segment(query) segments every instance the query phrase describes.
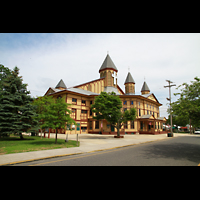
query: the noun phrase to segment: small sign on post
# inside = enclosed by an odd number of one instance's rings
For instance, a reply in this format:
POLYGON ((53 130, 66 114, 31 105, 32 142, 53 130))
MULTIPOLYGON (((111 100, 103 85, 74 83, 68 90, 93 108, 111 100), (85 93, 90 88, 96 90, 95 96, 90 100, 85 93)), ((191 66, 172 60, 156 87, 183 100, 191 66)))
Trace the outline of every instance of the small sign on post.
POLYGON ((78 145, 78 133, 77 135, 77 147, 78 145))
POLYGON ((65 142, 68 142, 68 133, 67 133, 65 142))

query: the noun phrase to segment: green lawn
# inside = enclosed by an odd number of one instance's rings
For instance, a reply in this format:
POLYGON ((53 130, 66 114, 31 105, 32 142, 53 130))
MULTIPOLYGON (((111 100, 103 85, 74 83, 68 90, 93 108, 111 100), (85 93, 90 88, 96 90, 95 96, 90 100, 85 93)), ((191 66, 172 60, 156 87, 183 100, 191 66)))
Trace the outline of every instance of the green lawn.
POLYGON ((18 137, 13 135, 12 135, 9 137, 0 138, 0 155, 14 153, 27 152, 34 151, 51 149, 64 148, 77 147, 77 142, 72 140, 69 140, 67 144, 64 139, 57 139, 57 144, 55 144, 55 139, 41 138, 37 136, 24 136, 24 140, 20 140, 19 135, 18 137))

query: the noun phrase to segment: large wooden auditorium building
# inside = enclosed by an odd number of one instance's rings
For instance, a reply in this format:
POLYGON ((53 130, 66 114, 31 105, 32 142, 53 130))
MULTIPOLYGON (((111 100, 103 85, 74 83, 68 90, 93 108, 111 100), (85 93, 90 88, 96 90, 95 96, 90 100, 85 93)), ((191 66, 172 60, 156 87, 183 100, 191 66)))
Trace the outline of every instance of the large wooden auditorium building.
MULTIPOLYGON (((58 130, 58 133, 71 133, 69 134, 78 133, 90 133, 113 134, 117 134, 117 130, 113 127, 105 120, 97 121, 93 118, 94 114, 91 110, 91 105, 94 103, 95 97, 99 95, 102 91, 109 92, 114 91, 121 99, 124 111, 133 107, 137 108, 137 116, 134 121, 130 121, 125 124, 120 131, 120 134, 133 134, 137 133, 142 134, 157 134, 164 133, 163 129, 163 125, 166 121, 166 117, 160 117, 159 108, 162 104, 161 104, 153 93, 150 93, 150 90, 145 80, 141 89, 141 94, 135 94, 135 82, 129 71, 124 83, 125 87, 125 92, 121 89, 117 83, 117 78, 118 70, 108 53, 99 70, 100 75, 99 79, 94 80, 68 88, 66 86, 62 79, 59 82, 56 87, 50 87, 44 95, 52 95, 56 98, 63 97, 67 103, 70 104, 69 108, 72 112, 71 116, 76 122, 80 126, 71 125, 72 130, 69 130, 69 126, 66 130, 62 129, 58 130)), ((55 132, 55 130, 50 129, 49 132, 55 132)))

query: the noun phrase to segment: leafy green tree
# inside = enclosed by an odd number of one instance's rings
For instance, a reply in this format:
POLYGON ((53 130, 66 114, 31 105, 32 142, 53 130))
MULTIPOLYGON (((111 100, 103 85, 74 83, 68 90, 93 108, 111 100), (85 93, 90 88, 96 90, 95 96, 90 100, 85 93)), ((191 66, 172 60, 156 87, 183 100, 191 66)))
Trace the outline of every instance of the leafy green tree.
POLYGON ((23 81, 22 76, 19 76, 19 68, 15 67, 14 70, 10 70, 1 65, 1 72, 0 89, 1 87, 0 94, 0 135, 8 135, 12 133, 16 133, 19 134, 21 139, 23 139, 22 133, 28 131, 29 129, 37 124, 37 122, 34 118, 35 114, 35 107, 31 104, 33 100, 33 98, 29 95, 31 91, 27 91, 27 84, 23 84, 22 81, 23 81))
POLYGON ((120 131, 119 131, 124 124, 125 123, 128 121, 132 121, 135 120, 136 116, 136 109, 134 108, 129 109, 131 110, 127 110, 124 112, 121 111, 122 107, 122 102, 118 95, 117 95, 113 92, 111 93, 101 92, 101 94, 95 98, 95 102, 94 103, 91 107, 93 112, 97 114, 92 118, 99 120, 106 119, 110 124, 111 125, 117 128, 117 136, 120 136, 120 131))
POLYGON ((174 93, 175 96, 179 95, 180 96, 178 100, 176 102, 172 103, 172 107, 173 115, 176 115, 179 120, 185 120, 189 122, 190 120, 190 124, 194 126, 192 127, 199 127, 200 125, 200 78, 196 77, 193 79, 196 81, 191 81, 191 84, 184 83, 176 88, 177 89, 181 88, 181 92, 177 93, 174 93))
POLYGON ((47 128, 48 128, 48 124, 47 123, 44 119, 46 119, 46 114, 47 116, 50 108, 50 106, 53 102, 54 104, 53 96, 45 96, 41 97, 38 97, 38 98, 34 100, 33 105, 35 105, 37 116, 36 114, 35 118, 38 122, 38 126, 40 126, 37 128, 41 130, 41 139, 42 137, 42 133, 46 127, 47 128))
POLYGON ((46 127, 53 128, 51 129, 56 129, 56 133, 55 144, 57 143, 57 137, 58 129, 62 128, 65 129, 66 129, 67 124, 73 124, 77 125, 75 121, 70 117, 71 112, 68 108, 67 109, 68 105, 62 98, 57 98, 54 102, 49 104, 47 111, 49 111, 45 113, 43 117, 44 122, 46 127))
MULTIPOLYGON (((186 116, 181 115, 183 116, 174 115, 173 113, 172 118, 173 124, 172 122, 173 125, 182 126, 186 126, 189 122, 189 118, 186 116)), ((170 115, 168 115, 168 120, 167 118, 166 124, 170 124, 170 115)))
POLYGON ((0 91, 2 91, 4 87, 3 88, 4 83, 4 79, 5 81, 6 79, 10 74, 11 76, 11 70, 9 68, 5 67, 1 64, 0 65, 0 91))

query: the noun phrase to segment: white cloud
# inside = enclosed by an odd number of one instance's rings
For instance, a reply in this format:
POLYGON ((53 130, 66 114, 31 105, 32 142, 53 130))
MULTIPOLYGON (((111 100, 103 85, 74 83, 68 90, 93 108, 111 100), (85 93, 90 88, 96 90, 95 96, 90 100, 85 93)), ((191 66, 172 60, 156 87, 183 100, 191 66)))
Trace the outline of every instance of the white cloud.
MULTIPOLYGON (((167 117, 166 111, 166 107, 168 92, 163 86, 167 84, 166 79, 170 79, 178 85, 193 80, 194 77, 200 75, 200 69, 199 67, 200 59, 199 55, 200 51, 200 34, 109 34, 105 33, 99 34, 71 34, 0 34, 0 63, 11 68, 17 65, 20 69, 20 73, 23 77, 25 83, 28 83, 28 88, 33 96, 44 94, 50 86, 55 87, 58 82, 62 78, 68 87, 86 82, 100 77, 98 71, 105 58, 108 50, 113 61, 118 69, 118 83, 124 91, 124 82, 128 72, 128 67, 130 67, 130 71, 136 83, 136 93, 139 94, 144 81, 144 77, 150 89, 156 96, 163 105, 161 108, 161 115, 167 117)), ((175 93, 175 87, 171 90, 175 93)), ((173 96, 173 101, 177 98, 173 96)))

